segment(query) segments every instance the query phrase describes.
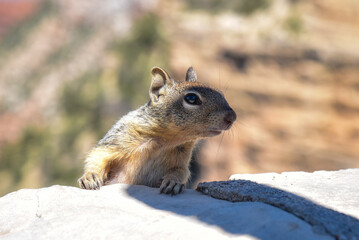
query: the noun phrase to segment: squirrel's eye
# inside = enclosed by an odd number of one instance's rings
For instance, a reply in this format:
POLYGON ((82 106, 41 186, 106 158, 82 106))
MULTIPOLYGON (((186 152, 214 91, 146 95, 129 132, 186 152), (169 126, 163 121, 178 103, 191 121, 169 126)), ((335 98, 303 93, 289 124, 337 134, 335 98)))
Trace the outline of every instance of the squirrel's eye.
POLYGON ((195 105, 199 105, 201 104, 201 100, 200 99, 197 95, 193 93, 188 93, 190 94, 185 95, 184 99, 188 104, 195 105))

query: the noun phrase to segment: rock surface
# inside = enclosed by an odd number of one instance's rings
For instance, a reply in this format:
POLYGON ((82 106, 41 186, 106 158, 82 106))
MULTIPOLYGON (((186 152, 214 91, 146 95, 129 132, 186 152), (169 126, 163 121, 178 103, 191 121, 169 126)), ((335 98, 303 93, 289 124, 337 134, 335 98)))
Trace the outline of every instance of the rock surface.
POLYGON ((174 197, 159 194, 157 189, 150 188, 143 186, 117 185, 106 186, 97 191, 82 190, 74 187, 56 186, 39 189, 25 189, 8 194, 0 199, 0 239, 7 239, 164 239, 288 239, 334 239, 325 233, 318 234, 308 223, 281 209, 260 202, 240 202, 236 203, 215 199, 192 190, 187 190, 182 194, 174 197))
POLYGON ((312 173, 302 172, 284 172, 281 174, 274 173, 254 174, 236 174, 231 176, 230 179, 233 180, 239 179, 252 181, 274 187, 282 190, 287 191, 306 198, 316 203, 321 205, 357 218, 359 219, 359 169, 344 169, 346 170, 332 171, 317 171, 312 173))
POLYGON ((216 198, 236 202, 250 201, 257 202, 263 202, 282 209, 299 217, 312 225, 317 232, 327 232, 332 236, 339 239, 359 239, 359 184, 359 169, 350 169, 346 170, 336 171, 331 172, 325 171, 320 171, 312 173, 297 172, 293 172, 278 174, 274 173, 258 174, 238 174, 231 177, 232 181, 203 183, 199 184, 197 190, 216 198))

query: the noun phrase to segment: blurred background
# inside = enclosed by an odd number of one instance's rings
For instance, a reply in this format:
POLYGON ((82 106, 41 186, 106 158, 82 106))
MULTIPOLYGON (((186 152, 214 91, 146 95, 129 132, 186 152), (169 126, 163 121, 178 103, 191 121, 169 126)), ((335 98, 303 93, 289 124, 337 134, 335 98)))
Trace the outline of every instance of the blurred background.
POLYGON ((249 173, 297 171, 332 170, 359 167, 359 0, 226 0, 187 0, 183 1, 139 0, 42 0, 0 0, 0 196, 21 188, 35 188, 59 184, 77 186, 76 180, 82 173, 84 156, 91 148, 121 116, 147 102, 151 68, 156 65, 165 68, 174 78, 183 79, 188 66, 194 66, 200 81, 210 84, 222 90, 239 117, 231 131, 202 142, 196 153, 196 177, 192 181, 226 180, 232 173, 249 173))

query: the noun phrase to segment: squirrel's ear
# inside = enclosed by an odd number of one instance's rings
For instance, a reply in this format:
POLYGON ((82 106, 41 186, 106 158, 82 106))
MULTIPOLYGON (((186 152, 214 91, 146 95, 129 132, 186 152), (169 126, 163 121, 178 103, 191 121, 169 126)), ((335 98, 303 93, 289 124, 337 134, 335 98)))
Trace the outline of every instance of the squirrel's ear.
POLYGON ((193 68, 194 67, 189 67, 186 74, 186 78, 185 80, 189 82, 195 82, 197 81, 197 77, 195 72, 193 68))
POLYGON ((173 83, 173 81, 169 75, 166 71, 158 67, 154 67, 151 72, 152 74, 152 80, 149 92, 150 97, 152 102, 156 102, 158 101, 160 96, 166 94, 166 86, 171 86, 173 83))

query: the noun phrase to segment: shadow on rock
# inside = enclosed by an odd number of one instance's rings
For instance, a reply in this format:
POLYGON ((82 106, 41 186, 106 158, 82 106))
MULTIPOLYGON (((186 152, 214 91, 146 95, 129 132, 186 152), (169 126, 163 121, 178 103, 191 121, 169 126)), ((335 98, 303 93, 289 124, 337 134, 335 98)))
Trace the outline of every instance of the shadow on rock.
POLYGON ((302 219, 313 226, 315 231, 320 232, 325 232, 338 239, 356 239, 359 235, 359 220, 353 217, 338 212, 315 203, 307 199, 289 192, 272 187, 247 180, 231 180, 233 181, 228 181, 201 183, 197 186, 197 191, 204 193, 218 199, 226 200, 232 202, 262 202, 277 207, 302 219))
POLYGON ((233 183, 241 181, 230 181, 226 182, 221 182, 203 183, 197 190, 214 197, 212 198, 191 190, 187 190, 182 194, 176 196, 172 196, 159 193, 158 189, 149 188, 149 191, 144 191, 143 186, 128 186, 127 193, 132 197, 155 209, 171 212, 180 215, 195 219, 203 223, 216 226, 229 233, 235 235, 249 235, 259 239, 331 239, 346 236, 351 240, 358 231, 358 220, 353 218, 318 205, 296 195, 263 185, 257 183, 257 188, 249 189, 254 183, 247 180, 245 184, 249 184, 247 190, 255 195, 260 195, 263 191, 274 195, 278 194, 277 199, 287 195, 287 201, 297 201, 299 210, 303 204, 304 210, 311 210, 304 206, 312 206, 312 210, 317 209, 319 216, 321 211, 324 217, 334 217, 333 221, 343 221, 340 226, 344 229, 341 230, 334 227, 338 232, 339 236, 334 234, 322 225, 318 223, 307 222, 305 218, 293 216, 298 215, 281 206, 281 204, 275 205, 262 200, 249 197, 244 198, 240 198, 241 194, 240 188, 243 188, 243 183, 237 185, 233 183), (229 201, 220 201, 214 198, 224 199, 229 201), (224 191, 216 191, 221 188, 224 191), (231 183, 230 187, 227 183, 231 183), (262 189, 258 189, 259 185, 262 189), (261 192, 255 193, 257 190, 261 192))

